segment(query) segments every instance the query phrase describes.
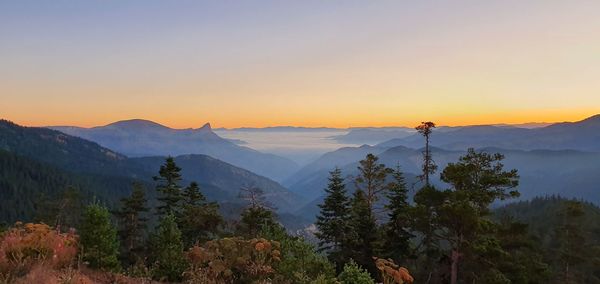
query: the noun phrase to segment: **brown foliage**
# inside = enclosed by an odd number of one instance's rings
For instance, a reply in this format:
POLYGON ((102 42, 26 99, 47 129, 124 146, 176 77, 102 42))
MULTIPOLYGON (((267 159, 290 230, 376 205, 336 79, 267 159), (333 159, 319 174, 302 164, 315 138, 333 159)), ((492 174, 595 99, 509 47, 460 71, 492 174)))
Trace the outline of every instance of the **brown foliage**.
POLYGON ((61 233, 44 224, 23 223, 16 223, 14 227, 9 230, 0 237, 0 273, 5 274, 10 274, 18 276, 26 274, 33 266, 38 265, 48 266, 57 269, 66 267, 74 262, 77 252, 77 236, 72 230, 68 233, 61 233))
POLYGON ((414 279, 406 268, 398 266, 390 259, 382 259, 374 257, 375 263, 377 268, 380 272, 382 276, 383 282, 385 284, 405 284, 405 283, 409 284, 413 283, 414 279))
POLYGON ((239 238, 226 238, 207 242, 204 246, 194 246, 187 252, 187 256, 191 263, 191 267, 185 274, 188 281, 192 283, 215 283, 250 282, 266 280, 274 274, 273 263, 280 261, 281 256, 279 243, 274 241, 270 241, 263 239, 256 239, 246 240, 239 238))

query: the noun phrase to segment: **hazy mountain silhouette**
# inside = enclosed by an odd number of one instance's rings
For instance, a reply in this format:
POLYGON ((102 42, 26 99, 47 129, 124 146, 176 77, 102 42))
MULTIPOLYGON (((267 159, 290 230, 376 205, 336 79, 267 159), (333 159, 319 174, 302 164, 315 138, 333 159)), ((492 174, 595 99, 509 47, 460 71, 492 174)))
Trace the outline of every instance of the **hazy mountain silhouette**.
POLYGON ((90 128, 63 126, 50 127, 72 135, 87 139, 131 157, 156 156, 164 156, 168 155, 175 156, 189 154, 204 154, 246 169, 258 174, 277 180, 281 180, 297 170, 298 166, 291 160, 271 154, 264 153, 245 147, 241 146, 234 142, 220 137, 212 131, 210 124, 194 129, 173 129, 148 120, 136 119, 116 122, 108 125, 90 128))
MULTIPOLYGON (((490 153, 501 153, 505 155, 504 165, 506 169, 517 168, 521 177, 518 189, 521 193, 521 198, 526 199, 538 196, 556 194, 567 197, 581 198, 600 205, 600 176, 597 171, 600 167, 600 153, 578 151, 574 150, 511 150, 487 147, 478 150, 490 153)), ((409 180, 409 188, 416 189, 420 186, 414 177, 420 174, 422 161, 422 149, 414 149, 402 146, 388 148, 364 146, 360 147, 347 147, 324 155, 312 164, 307 165, 292 178, 287 180, 290 184, 286 184, 291 191, 313 200, 298 213, 308 218, 313 213, 322 195, 327 184, 328 173, 336 166, 342 169, 344 176, 350 177, 357 174, 358 161, 364 158, 369 151, 379 156, 381 162, 392 168, 399 166, 409 180)), ((431 181, 437 186, 444 189, 446 185, 439 180, 439 174, 447 164, 457 162, 459 157, 467 151, 449 150, 433 147, 432 151, 435 162, 440 168, 431 181)), ((351 182, 347 184, 350 192, 354 186, 351 182)))
MULTIPOLYGON (((431 140, 431 145, 447 149, 461 150, 470 147, 480 148, 487 147, 498 147, 508 149, 532 150, 537 149, 562 150, 567 149, 586 151, 600 152, 600 114, 581 121, 560 123, 554 124, 544 127, 530 129, 513 127, 485 126, 467 126, 444 131, 434 131, 431 140)), ((420 135, 416 134, 409 137, 392 139, 379 144, 380 147, 391 147, 401 145, 414 148, 421 147, 424 142, 420 135)))
MULTIPOLYGON (((60 192, 72 180, 81 186, 88 187, 90 192, 105 200, 116 202, 119 198, 128 194, 132 182, 141 181, 153 187, 152 177, 157 175, 160 165, 164 163, 165 157, 130 158, 90 141, 47 128, 23 127, 8 121, 0 120, 0 150, 7 152, 0 164, 1 169, 14 175, 26 176, 30 174, 22 172, 28 168, 39 168, 38 163, 63 173, 69 182, 57 183, 49 191, 60 192), (20 166, 30 160, 35 163, 28 167, 20 166)), ((263 190, 268 200, 284 211, 294 210, 303 200, 276 182, 265 177, 205 155, 184 155, 175 158, 182 168, 184 183, 197 180, 206 196, 214 200, 238 202, 237 194, 242 186, 257 186, 263 190)), ((161 125, 135 122, 135 128, 142 127, 148 129, 161 129, 161 125)), ((6 192, 10 187, 0 189, 0 196, 6 192)), ((148 192, 155 192, 152 188, 148 192)), ((128 122, 127 127, 132 126, 128 122)))

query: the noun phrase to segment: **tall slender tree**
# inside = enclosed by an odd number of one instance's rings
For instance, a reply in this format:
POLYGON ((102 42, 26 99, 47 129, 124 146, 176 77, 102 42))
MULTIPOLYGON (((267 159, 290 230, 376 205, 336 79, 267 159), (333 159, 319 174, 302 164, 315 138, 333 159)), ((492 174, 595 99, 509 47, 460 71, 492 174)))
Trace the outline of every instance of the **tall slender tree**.
POLYGON ((386 207, 389 219, 384 226, 385 234, 385 242, 382 253, 385 257, 393 259, 397 263, 401 263, 409 255, 410 245, 410 240, 413 236, 409 229, 411 220, 410 213, 410 205, 408 202, 408 192, 404 178, 399 166, 392 173, 394 180, 388 184, 388 194, 387 192, 388 203, 386 207))
POLYGON ((368 202, 367 195, 360 189, 358 189, 354 192, 351 204, 351 219, 350 223, 351 233, 350 238, 348 241, 348 248, 349 257, 361 266, 369 271, 373 277, 378 277, 377 269, 372 258, 375 252, 378 235, 378 227, 373 213, 368 202))
POLYGON ((167 157, 164 165, 161 165, 159 172, 159 176, 155 176, 154 180, 158 182, 156 188, 160 195, 157 199, 161 203, 157 208, 157 215, 163 216, 171 213, 178 217, 180 213, 179 210, 181 204, 180 203, 182 199, 180 182, 182 178, 180 173, 181 169, 176 164, 173 157, 167 157))
POLYGON ((359 174, 355 178, 354 182, 357 190, 361 190, 365 195, 366 201, 370 209, 373 211, 375 203, 387 189, 386 178, 393 170, 378 162, 378 157, 372 154, 368 154, 365 158, 359 162, 360 164, 358 167, 359 174))
POLYGON ((585 282, 582 273, 577 268, 580 264, 585 263, 587 258, 586 247, 587 240, 582 227, 582 218, 585 214, 581 202, 575 201, 565 201, 562 209, 559 213, 559 216, 562 220, 560 225, 555 229, 554 240, 556 244, 556 249, 555 253, 558 265, 561 269, 556 275, 557 280, 559 280, 563 283, 580 283, 585 282))
POLYGON ((329 183, 325 190, 326 194, 325 200, 319 206, 321 211, 317 217, 316 225, 319 231, 315 234, 319 241, 319 249, 323 251, 327 251, 330 260, 336 264, 338 271, 342 269, 346 261, 344 255, 344 245, 348 239, 350 215, 350 201, 345 188, 344 180, 340 169, 336 167, 333 171, 330 172, 329 183))
POLYGON ((128 265, 132 265, 138 262, 142 261, 144 252, 144 237, 148 219, 145 215, 149 210, 147 206, 147 200, 145 196, 145 189, 141 183, 134 183, 131 196, 121 199, 121 208, 114 213, 118 220, 121 249, 121 257, 123 262, 128 265))
POLYGON ((434 163, 430 149, 430 135, 432 134, 433 130, 436 126, 435 123, 429 121, 427 122, 423 122, 418 126, 415 129, 421 134, 425 137, 425 148, 423 152, 423 158, 424 164, 423 162, 422 170, 423 174, 421 175, 421 179, 425 181, 425 185, 428 186, 430 185, 430 181, 429 177, 437 170, 437 165, 434 163))

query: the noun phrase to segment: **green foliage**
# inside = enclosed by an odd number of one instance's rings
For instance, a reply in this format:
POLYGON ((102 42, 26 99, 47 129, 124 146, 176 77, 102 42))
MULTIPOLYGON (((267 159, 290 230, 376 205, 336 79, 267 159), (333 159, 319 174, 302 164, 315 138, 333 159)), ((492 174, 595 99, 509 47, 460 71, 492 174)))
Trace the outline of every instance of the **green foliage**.
POLYGON ((348 244, 349 249, 348 251, 349 257, 353 259, 358 264, 369 271, 374 276, 378 274, 372 259, 375 252, 378 239, 378 226, 371 210, 364 192, 361 190, 356 190, 353 196, 351 208, 351 221, 350 223, 351 233, 349 237, 348 244))
POLYGON ((249 202, 249 206, 242 212, 240 221, 236 229, 236 234, 237 234, 246 238, 254 238, 259 237, 260 233, 270 227, 278 225, 275 214, 273 212, 266 201, 262 190, 255 187, 250 187, 248 188, 242 188, 242 192, 240 193, 240 197, 249 202))
POLYGON ((262 236, 267 239, 280 242, 281 261, 273 265, 277 273, 275 279, 277 283, 284 283, 288 282, 295 283, 312 283, 316 281, 322 281, 319 283, 330 283, 334 281, 335 277, 335 268, 325 257, 317 253, 312 245, 298 237, 293 237, 286 233, 285 228, 278 226, 273 226, 262 232, 262 236))
POLYGON ((316 225, 319 231, 314 235, 319 239, 319 249, 328 253, 329 259, 337 265, 340 272, 345 262, 344 249, 350 228, 350 201, 345 190, 344 180, 341 175, 341 170, 337 167, 334 171, 330 172, 329 183, 325 191, 327 195, 323 203, 319 205, 320 209, 320 213, 317 217, 316 225))
POLYGON ((359 161, 359 165, 357 168, 359 173, 355 178, 354 182, 357 190, 360 190, 364 192, 367 203, 372 212, 375 204, 387 189, 386 181, 388 174, 392 173, 392 169, 388 168, 383 164, 378 163, 379 158, 372 154, 368 154, 363 160, 359 161))
POLYGON ((145 248, 145 241, 144 237, 148 219, 144 214, 150 210, 147 206, 147 201, 145 195, 145 190, 141 184, 137 183, 133 185, 133 189, 130 197, 121 199, 121 209, 114 213, 118 220, 119 228, 119 233, 121 248, 121 257, 124 263, 128 265, 132 265, 143 260, 143 256, 145 248))
POLYGON ((410 252, 410 240, 413 236, 410 230, 410 223, 411 219, 410 212, 410 205, 408 202, 408 193, 402 172, 397 168, 393 173, 394 180, 388 184, 388 194, 387 192, 388 204, 384 207, 388 212, 388 220, 384 227, 384 244, 381 252, 381 256, 392 259, 399 263, 409 256, 410 252))
POLYGON ((338 275, 338 280, 343 284, 375 284, 375 282, 367 271, 361 268, 358 264, 351 260, 344 266, 344 267, 342 272, 338 275))
POLYGON ((181 180, 180 168, 176 165, 173 157, 167 157, 164 165, 161 165, 159 172, 159 176, 155 176, 154 180, 158 182, 156 188, 160 195, 157 199, 161 203, 157 208, 157 214, 160 216, 164 216, 168 214, 174 214, 175 216, 179 216, 180 203, 182 198, 181 188, 179 184, 181 180))
POLYGON ((154 265, 153 268, 154 278, 161 280, 174 281, 180 281, 182 277, 182 274, 186 268, 186 264, 184 256, 184 251, 181 233, 177 226, 176 220, 174 214, 168 214, 161 219, 151 242, 152 244, 152 249, 154 265))
POLYGON ((598 267, 600 263, 600 244, 598 240, 592 241, 590 234, 583 226, 583 218, 585 213, 582 203, 577 201, 565 201, 558 214, 560 220, 560 225, 556 227, 553 237, 553 256, 552 261, 556 269, 553 270, 555 278, 565 283, 587 283, 600 282, 600 275, 598 267))
POLYGON ((80 241, 82 248, 82 252, 83 260, 89 263, 90 267, 110 270, 114 271, 120 268, 118 257, 119 244, 116 230, 110 221, 110 214, 107 208, 98 204, 92 204, 87 206, 84 213, 80 231, 80 241))
POLYGON ((184 244, 189 247, 198 242, 203 242, 208 240, 217 235, 218 226, 224 221, 218 211, 219 207, 216 202, 206 202, 206 199, 200 191, 198 184, 193 181, 189 186, 184 189, 183 196, 183 208, 179 222, 179 227, 181 228, 184 244))

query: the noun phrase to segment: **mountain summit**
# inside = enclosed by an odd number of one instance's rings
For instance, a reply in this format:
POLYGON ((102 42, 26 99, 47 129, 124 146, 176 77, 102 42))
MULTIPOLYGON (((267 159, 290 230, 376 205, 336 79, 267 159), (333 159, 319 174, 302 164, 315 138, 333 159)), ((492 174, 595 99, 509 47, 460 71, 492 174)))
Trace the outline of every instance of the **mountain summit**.
POLYGON ((210 156, 275 180, 280 181, 292 174, 298 167, 293 161, 275 155, 262 153, 252 149, 238 145, 226 139, 222 138, 212 131, 211 125, 207 123, 199 129, 174 129, 149 120, 133 119, 120 121, 103 126, 87 128, 63 126, 50 128, 95 142, 105 147, 126 155, 130 157, 157 156, 175 156, 191 154, 202 154, 210 156))

